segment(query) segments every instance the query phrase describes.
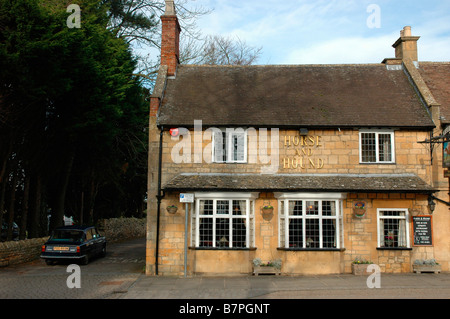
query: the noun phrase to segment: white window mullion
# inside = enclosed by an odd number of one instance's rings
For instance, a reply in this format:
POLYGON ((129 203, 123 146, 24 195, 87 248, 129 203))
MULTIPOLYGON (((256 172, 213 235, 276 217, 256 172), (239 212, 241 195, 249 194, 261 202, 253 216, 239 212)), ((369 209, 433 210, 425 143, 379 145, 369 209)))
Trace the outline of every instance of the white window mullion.
POLYGON ((195 206, 196 214, 196 227, 195 242, 195 246, 198 247, 199 247, 200 226, 200 214, 199 210, 200 206, 200 200, 197 199, 196 202, 196 208, 195 206))
POLYGON ((233 232, 233 223, 234 219, 233 212, 233 200, 229 200, 229 208, 228 212, 229 218, 228 216, 229 230, 229 248, 233 247, 232 246, 233 236, 232 238, 233 232))
POLYGON ((307 200, 302 200, 302 217, 301 215, 302 223, 302 239, 303 247, 301 248, 306 248, 306 204, 307 200))
POLYGON ((217 200, 213 200, 213 209, 212 222, 213 226, 212 235, 212 242, 214 249, 216 246, 216 221, 217 215, 216 217, 217 207, 217 200))
POLYGON ((249 248, 250 248, 250 201, 246 200, 246 236, 246 247, 249 248))
POLYGON ((318 202, 318 207, 319 211, 318 213, 319 233, 319 248, 323 248, 323 237, 322 239, 323 233, 323 229, 322 225, 323 221, 322 214, 322 202, 320 199, 318 202))
POLYGON ((289 212, 289 200, 285 200, 284 208, 285 222, 285 248, 289 248, 289 243, 290 245, 289 238, 289 223, 290 219, 289 212))

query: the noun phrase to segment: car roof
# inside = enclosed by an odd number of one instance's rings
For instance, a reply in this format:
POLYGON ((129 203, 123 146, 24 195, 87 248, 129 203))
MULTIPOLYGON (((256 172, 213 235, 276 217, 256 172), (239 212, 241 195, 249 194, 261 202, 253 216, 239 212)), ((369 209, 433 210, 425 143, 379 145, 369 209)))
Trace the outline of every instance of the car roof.
POLYGON ((85 231, 87 229, 91 228, 95 228, 95 226, 77 225, 70 225, 68 226, 64 226, 58 227, 54 230, 80 230, 85 231))

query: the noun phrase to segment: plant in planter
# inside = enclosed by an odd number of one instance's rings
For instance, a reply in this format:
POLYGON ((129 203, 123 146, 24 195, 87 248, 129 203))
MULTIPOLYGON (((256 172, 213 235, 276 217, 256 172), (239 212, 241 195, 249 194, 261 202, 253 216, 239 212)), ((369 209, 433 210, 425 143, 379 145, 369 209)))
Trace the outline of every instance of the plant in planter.
POLYGON ((256 276, 260 274, 271 274, 280 275, 281 273, 281 267, 282 263, 281 259, 273 260, 266 263, 263 263, 260 258, 256 258, 254 259, 253 260, 253 271, 256 276))
POLYGON ((168 212, 168 213, 173 214, 175 214, 177 211, 177 206, 173 205, 169 205, 171 206, 167 206, 167 208, 166 208, 168 212))
POLYGON ((354 203, 353 212, 355 217, 360 218, 364 217, 364 216, 366 212, 366 203, 362 201, 361 201, 354 203))
POLYGON ((266 205, 262 207, 262 212, 265 214, 271 214, 273 211, 273 206, 269 205, 266 205))
POLYGON ((440 273, 441 271, 441 265, 434 259, 424 260, 418 259, 414 261, 413 266, 413 271, 417 273, 428 272, 440 273))
POLYGON ((352 273, 355 275, 364 275, 368 274, 367 271, 367 267, 369 264, 373 264, 373 262, 362 259, 357 257, 352 263, 352 273))

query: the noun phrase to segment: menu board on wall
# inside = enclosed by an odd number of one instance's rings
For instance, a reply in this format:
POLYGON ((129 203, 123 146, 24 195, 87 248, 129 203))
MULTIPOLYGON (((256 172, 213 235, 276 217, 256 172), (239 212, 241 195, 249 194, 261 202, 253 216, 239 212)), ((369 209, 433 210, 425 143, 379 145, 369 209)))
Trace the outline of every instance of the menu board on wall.
POLYGON ((414 246, 432 246, 432 235, 431 216, 413 216, 413 226, 414 246))

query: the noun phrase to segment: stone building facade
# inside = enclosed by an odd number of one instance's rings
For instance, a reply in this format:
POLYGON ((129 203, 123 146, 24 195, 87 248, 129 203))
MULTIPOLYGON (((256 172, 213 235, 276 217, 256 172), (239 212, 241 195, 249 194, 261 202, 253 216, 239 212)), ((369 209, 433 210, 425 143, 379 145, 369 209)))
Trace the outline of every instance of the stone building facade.
POLYGON ((280 260, 282 275, 350 273, 353 260, 362 259, 375 263, 386 273, 412 272, 412 263, 418 259, 436 259, 448 272, 449 240, 448 181, 443 177, 442 152, 436 143, 443 130, 441 111, 448 100, 448 90, 440 82, 449 76, 448 69, 439 69, 442 74, 420 68, 417 58, 417 37, 411 36, 410 28, 405 28, 394 45, 396 57, 371 65, 225 66, 178 65, 178 47, 180 30, 173 1, 166 1, 166 13, 162 18, 162 63, 150 104, 148 219, 146 273, 150 275, 215 274, 251 274, 255 257, 265 262, 280 260), (431 228, 421 233, 414 222, 423 217, 431 228), (180 194, 193 194, 193 203, 180 203, 180 194), (435 100, 432 89, 445 93, 435 93, 446 103, 435 100), (176 212, 169 211, 172 205, 177 207, 176 212))

